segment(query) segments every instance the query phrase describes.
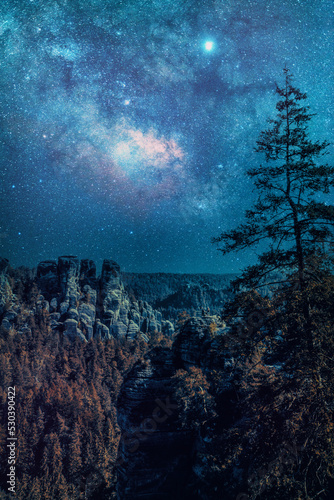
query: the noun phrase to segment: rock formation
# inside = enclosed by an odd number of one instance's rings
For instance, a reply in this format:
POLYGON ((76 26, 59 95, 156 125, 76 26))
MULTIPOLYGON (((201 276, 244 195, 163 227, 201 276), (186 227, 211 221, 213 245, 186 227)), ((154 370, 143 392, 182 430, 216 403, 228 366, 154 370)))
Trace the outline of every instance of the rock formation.
MULTIPOLYGON (((225 395, 225 409, 229 414, 233 393, 233 376, 236 366, 236 361, 226 345, 222 350, 227 330, 225 325, 213 316, 190 318, 182 327, 173 344, 172 350, 157 348, 149 353, 145 362, 138 363, 125 378, 118 402, 118 422, 122 432, 119 450, 118 481, 118 500, 152 499, 172 499, 176 500, 188 498, 187 484, 195 482, 205 489, 205 485, 201 484, 201 473, 211 440, 212 430, 208 424, 197 431, 180 426, 179 417, 180 410, 174 400, 173 376, 180 369, 188 370, 192 367, 200 367, 205 375, 217 370, 222 374, 221 387, 225 395)), ((206 498, 205 492, 201 490, 197 498, 206 498)))
MULTIPOLYGON (((96 267, 93 261, 86 259, 80 261, 76 256, 61 256, 57 261, 44 261, 38 264, 35 282, 40 293, 35 306, 39 310, 49 311, 51 329, 62 331, 70 337, 78 336, 83 340, 88 340, 94 337, 104 339, 115 337, 133 338, 137 335, 144 335, 162 331, 171 336, 174 332, 174 326, 168 321, 163 320, 160 312, 154 309, 145 301, 138 301, 126 291, 121 279, 120 267, 115 261, 104 259, 100 278, 96 278, 96 267)), ((1 287, 0 302, 0 317, 3 327, 9 329, 16 326, 20 329, 29 328, 24 324, 18 325, 16 319, 23 307, 13 293, 7 277, 8 263, 7 259, 1 259, 0 264, 1 287)))
POLYGON ((191 471, 192 455, 194 440, 194 433, 189 430, 180 429, 177 424, 178 412, 178 407, 173 400, 172 376, 175 372, 171 351, 160 348, 156 348, 150 355, 145 364, 140 363, 133 368, 124 382, 118 404, 118 420, 122 433, 119 450, 118 471, 118 499, 134 500, 177 499, 184 498, 183 492, 191 471))
MULTIPOLYGON (((93 337, 106 338, 110 336, 132 338, 140 333, 144 335, 159 331, 168 336, 173 335, 179 314, 185 311, 192 316, 200 316, 203 309, 210 310, 210 314, 219 314, 226 300, 231 297, 230 282, 234 275, 212 275, 208 274, 196 275, 157 273, 122 273, 118 264, 110 259, 104 260, 101 275, 97 277, 95 263, 89 259, 80 260, 75 256, 62 256, 55 260, 47 260, 38 264, 35 278, 35 282, 41 294, 38 307, 45 307, 50 314, 52 328, 61 330, 70 336, 76 335, 87 340, 93 337)), ((0 259, 1 288, 0 293, 0 320, 7 329, 17 324, 15 319, 20 307, 11 290, 6 275, 10 268, 7 259, 0 259)))

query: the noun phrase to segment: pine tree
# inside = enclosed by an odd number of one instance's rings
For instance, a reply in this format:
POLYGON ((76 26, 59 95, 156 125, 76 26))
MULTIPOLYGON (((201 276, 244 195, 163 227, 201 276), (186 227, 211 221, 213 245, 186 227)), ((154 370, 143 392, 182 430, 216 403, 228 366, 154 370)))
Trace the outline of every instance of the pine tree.
POLYGON ((46 482, 53 483, 57 482, 62 472, 62 452, 59 440, 57 434, 52 433, 46 436, 45 441, 46 442, 42 459, 42 468, 43 476, 46 482))
POLYGON ((74 425, 74 427, 71 433, 69 447, 70 454, 69 455, 69 471, 72 482, 75 482, 81 474, 82 464, 81 450, 82 446, 81 444, 82 432, 79 420, 74 425))
POLYGON ((314 498, 327 493, 333 476, 333 359, 333 285, 332 266, 329 253, 333 236, 334 207, 326 204, 324 197, 334 185, 334 168, 322 162, 329 143, 310 140, 308 125, 313 115, 305 104, 306 95, 292 85, 293 79, 289 70, 284 68, 285 86, 275 88, 278 98, 276 119, 269 121, 269 128, 261 133, 257 142, 256 151, 265 155, 265 164, 248 170, 248 175, 254 180, 258 196, 253 208, 246 212, 246 222, 234 230, 224 233, 213 240, 222 244, 221 250, 224 254, 258 245, 262 241, 267 241, 269 249, 260 255, 257 264, 247 268, 235 284, 254 289, 275 270, 283 276, 286 284, 274 292, 266 305, 263 298, 250 291, 237 295, 229 308, 237 314, 246 313, 246 318, 237 334, 246 330, 256 340, 248 345, 248 336, 238 335, 238 349, 247 355, 240 365, 241 373, 235 381, 241 381, 238 397, 245 421, 250 423, 248 430, 244 426, 235 430, 240 436, 239 444, 231 434, 232 449, 235 456, 239 446, 244 447, 243 456, 249 461, 254 472, 248 479, 250 497, 255 498, 261 490, 261 498, 314 498), (295 442, 299 452, 291 457, 291 464, 282 461, 278 469, 269 457, 277 455, 277 450, 295 442), (260 312, 264 319, 258 323, 255 315, 260 312), (273 463, 273 467, 269 471, 267 463, 273 463))
POLYGON ((268 241, 270 248, 259 256, 258 263, 247 268, 234 284, 253 287, 275 270, 285 274, 297 272, 296 282, 300 290, 305 289, 308 264, 316 250, 323 251, 332 236, 332 227, 334 220, 334 207, 318 199, 319 194, 327 194, 334 183, 334 168, 323 163, 317 164, 317 160, 327 153, 328 142, 311 141, 308 135, 308 123, 314 115, 310 113, 309 106, 305 105, 306 95, 292 85, 293 76, 286 67, 284 71, 285 82, 283 87, 276 86, 276 93, 279 97, 276 107, 278 117, 269 120, 270 127, 260 134, 255 151, 265 154, 265 164, 249 169, 247 173, 253 180, 258 191, 258 197, 252 209, 246 211, 246 222, 235 229, 223 233, 211 241, 222 244, 219 249, 225 254, 255 246, 264 240, 268 241))

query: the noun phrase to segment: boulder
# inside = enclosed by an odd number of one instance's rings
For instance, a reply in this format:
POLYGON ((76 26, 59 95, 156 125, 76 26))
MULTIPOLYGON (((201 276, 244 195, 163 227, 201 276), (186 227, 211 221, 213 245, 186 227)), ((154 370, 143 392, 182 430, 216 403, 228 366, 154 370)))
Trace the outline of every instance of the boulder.
POLYGON ((54 297, 50 302, 50 312, 52 312, 52 313, 56 311, 57 311, 58 305, 58 303, 57 298, 54 297))
POLYGON ((87 339, 88 340, 92 338, 94 329, 93 328, 93 323, 91 319, 91 318, 84 314, 80 314, 80 323, 81 329, 87 339))
POLYGON ((69 311, 70 304, 68 299, 67 301, 61 302, 59 307, 59 311, 62 316, 67 313, 68 309, 69 311))
POLYGON ((2 320, 2 326, 7 330, 9 330, 14 324, 17 316, 17 312, 12 309, 6 311, 2 320))
POLYGON ((95 319, 96 313, 96 309, 94 305, 90 303, 81 302, 78 310, 80 318, 83 315, 87 316, 91 321, 93 323, 95 319))
POLYGON ((49 314, 50 324, 50 326, 52 330, 56 330, 61 328, 62 324, 59 320, 60 320, 61 314, 56 312, 49 314))
POLYGON ((76 336, 78 323, 76 320, 68 318, 64 322, 64 334, 69 336, 72 337, 76 336))
POLYGON ((68 318, 73 319, 77 321, 79 320, 79 315, 78 310, 74 308, 70 308, 67 313, 68 317, 68 318))

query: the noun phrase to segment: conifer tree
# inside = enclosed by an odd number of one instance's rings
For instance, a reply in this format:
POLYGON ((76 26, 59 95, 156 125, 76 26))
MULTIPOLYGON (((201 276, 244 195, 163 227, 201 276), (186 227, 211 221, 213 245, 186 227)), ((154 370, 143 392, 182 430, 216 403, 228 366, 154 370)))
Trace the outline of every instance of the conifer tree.
POLYGON ((43 474, 46 480, 50 482, 57 482, 62 472, 62 452, 59 440, 57 434, 53 433, 47 435, 45 439, 46 443, 42 459, 42 468, 43 474))
POLYGON ((316 251, 322 251, 331 238, 334 219, 334 207, 319 199, 319 195, 329 193, 329 188, 334 185, 334 168, 319 161, 326 152, 330 143, 313 141, 309 138, 308 127, 309 122, 314 115, 310 113, 309 106, 305 105, 306 95, 293 85, 293 77, 289 69, 284 68, 285 83, 282 87, 276 86, 276 93, 279 99, 276 105, 277 118, 268 120, 269 128, 260 133, 255 151, 265 155, 265 164, 249 169, 247 173, 253 180, 258 191, 258 196, 253 208, 246 211, 246 222, 235 229, 223 233, 211 241, 222 245, 218 248, 225 254, 255 246, 264 240, 268 241, 269 249, 260 255, 257 264, 248 267, 234 284, 254 287, 269 274, 275 270, 288 274, 297 273, 296 282, 300 290, 304 290, 306 283, 306 271, 310 260, 316 251))
POLYGON ((73 429, 71 433, 69 447, 70 454, 69 457, 69 468, 70 476, 73 483, 77 480, 82 468, 82 464, 81 449, 82 448, 81 441, 82 432, 81 431, 80 423, 76 422, 73 429))

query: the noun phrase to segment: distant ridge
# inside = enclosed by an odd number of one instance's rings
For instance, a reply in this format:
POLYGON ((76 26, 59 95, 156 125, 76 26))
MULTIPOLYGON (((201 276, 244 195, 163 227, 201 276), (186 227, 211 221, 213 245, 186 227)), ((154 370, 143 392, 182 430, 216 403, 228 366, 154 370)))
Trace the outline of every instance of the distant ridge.
POLYGON ((230 283, 237 275, 232 273, 226 274, 211 274, 207 273, 199 274, 153 273, 134 273, 122 272, 122 280, 127 291, 142 301, 146 301, 151 304, 154 308, 161 309, 164 316, 169 318, 174 317, 176 319, 178 312, 185 310, 192 314, 200 314, 203 307, 206 311, 209 308, 212 313, 219 313, 226 301, 232 296, 232 292, 230 288, 230 283))

